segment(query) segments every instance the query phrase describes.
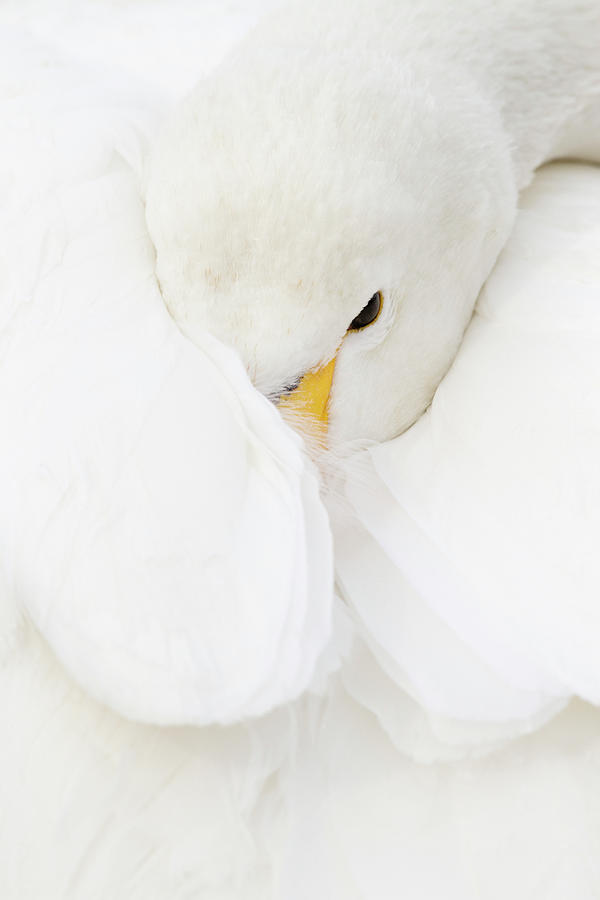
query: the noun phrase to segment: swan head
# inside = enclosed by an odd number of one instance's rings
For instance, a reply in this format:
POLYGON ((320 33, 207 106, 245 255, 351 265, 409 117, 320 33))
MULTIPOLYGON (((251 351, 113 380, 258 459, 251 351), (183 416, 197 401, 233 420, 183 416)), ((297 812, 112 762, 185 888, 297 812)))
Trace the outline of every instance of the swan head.
POLYGON ((146 197, 147 224, 157 252, 157 273, 167 306, 183 332, 191 338, 206 329, 238 351, 256 388, 275 400, 297 388, 317 394, 315 416, 328 419, 329 435, 343 441, 390 438, 408 427, 423 412, 455 354, 481 286, 511 226, 515 191, 496 133, 492 135, 471 107, 467 123, 460 102, 441 78, 436 85, 390 60, 340 55, 333 70, 329 55, 309 57, 293 49, 279 55, 240 53, 201 83, 179 108, 155 145, 149 168, 146 197))

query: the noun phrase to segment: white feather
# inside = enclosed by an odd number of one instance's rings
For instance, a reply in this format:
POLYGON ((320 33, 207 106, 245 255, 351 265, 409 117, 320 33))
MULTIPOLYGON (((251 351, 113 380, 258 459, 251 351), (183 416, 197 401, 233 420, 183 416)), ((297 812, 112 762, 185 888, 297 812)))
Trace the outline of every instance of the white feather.
POLYGON ((221 722, 263 712, 304 690, 330 631, 332 564, 329 524, 318 495, 318 481, 297 437, 283 426, 275 408, 252 388, 235 354, 206 335, 201 347, 191 345, 180 333, 164 307, 153 272, 154 258, 144 221, 139 182, 134 166, 142 158, 145 140, 158 115, 144 97, 121 90, 31 43, 25 34, 21 43, 30 51, 23 92, 6 102, 5 127, 15 135, 3 154, 11 169, 14 200, 6 215, 1 248, 10 282, 2 297, 2 376, 0 396, 4 434, 1 491, 5 511, 0 524, 4 565, 12 590, 65 665, 94 695, 130 717, 162 722, 221 722))
POLYGON ((596 168, 564 165, 543 170, 525 196, 516 229, 482 295, 456 361, 437 392, 431 408, 409 432, 366 451, 370 479, 353 479, 350 459, 347 492, 367 533, 337 538, 336 563, 341 583, 369 634, 399 669, 395 678, 434 713, 474 721, 523 720, 551 709, 574 693, 594 703, 600 702, 600 672, 597 663, 600 509, 600 479, 597 463, 600 451, 600 176, 596 168))
POLYGON ((594 900, 600 891, 599 712, 570 695, 598 701, 597 634, 598 541, 600 176, 597 170, 561 166, 543 171, 525 199, 514 234, 485 291, 456 362, 422 421, 395 441, 332 460, 347 497, 328 496, 335 531, 337 576, 345 600, 332 604, 329 525, 317 494, 317 480, 298 440, 253 389, 234 354, 206 335, 192 348, 166 315, 156 284, 139 189, 146 150, 169 97, 178 96, 259 13, 263 4, 126 3, 50 4, 30 2, 3 6, 1 43, 2 188, 0 262, 0 700, 5 726, 0 744, 0 895, 8 900, 178 900, 197 896, 210 900, 359 900, 501 900, 594 900), (154 721, 223 721, 263 711, 306 688, 314 669, 311 694, 257 719, 225 727, 159 727, 129 721, 113 710, 154 721))

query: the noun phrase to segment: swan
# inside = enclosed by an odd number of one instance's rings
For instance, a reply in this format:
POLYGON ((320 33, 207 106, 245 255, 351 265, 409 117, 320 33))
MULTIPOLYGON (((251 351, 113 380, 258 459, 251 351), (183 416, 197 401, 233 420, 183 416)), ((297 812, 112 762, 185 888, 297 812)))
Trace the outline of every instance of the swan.
POLYGON ((265 17, 234 52, 182 102, 152 154, 146 197, 146 218, 157 255, 157 273, 167 306, 184 333, 193 340, 206 329, 237 350, 256 388, 277 399, 310 374, 297 396, 319 420, 327 417, 331 441, 384 440, 403 432, 423 412, 456 353, 481 288, 513 227, 519 194, 542 162, 559 156, 599 158, 600 106, 600 9, 594 0, 575 5, 564 0, 549 3, 471 0, 457 8, 439 0, 414 3, 391 0, 301 0, 265 17))
MULTIPOLYGON (((491 900, 499 896, 593 899, 598 894, 598 711, 572 693, 598 704, 595 546, 598 532, 598 283, 600 187, 597 170, 575 165, 544 169, 523 196, 511 236, 482 294, 455 360, 417 426, 391 440, 373 444, 339 464, 351 517, 325 517, 313 465, 272 405, 253 388, 233 351, 206 333, 187 341, 166 313, 157 288, 140 187, 144 162, 168 103, 155 99, 162 79, 150 63, 142 86, 131 73, 130 46, 106 48, 108 66, 89 65, 99 52, 96 29, 73 11, 77 48, 64 49, 65 20, 55 12, 55 34, 45 33, 35 4, 35 27, 2 33, 3 156, 13 177, 1 207, 0 408, 2 412, 0 544, 0 693, 6 728, 0 748, 0 894, 10 900, 122 898, 231 900, 329 898, 491 900), (199 605, 200 588, 216 587, 210 556, 221 552, 221 576, 238 575, 239 593, 199 605), (250 561, 228 540, 227 521, 240 522, 241 543, 264 554, 250 561), (338 588, 344 599, 331 610, 330 529, 334 532, 338 588)), ((186 62, 176 41, 170 51, 182 73, 209 37, 181 2, 179 28, 192 34, 186 62)), ((127 5, 118 20, 136 41, 145 30, 127 5)), ((113 4, 99 16, 103 34, 118 38, 113 4)), ((330 412, 340 381, 342 351, 335 366, 330 412)), ((327 383, 316 382, 326 412, 327 383)))
MULTIPOLYGON (((539 406, 533 425, 527 419, 537 345, 513 345, 507 333, 501 348, 514 360, 512 409, 505 398, 478 449, 477 430, 485 420, 490 396, 506 397, 482 356, 469 386, 464 363, 450 369, 481 290, 514 226, 518 197, 543 162, 558 157, 600 158, 600 10, 597 3, 501 3, 496 7, 474 0, 456 10, 440 3, 331 3, 293 3, 264 18, 227 59, 180 104, 151 152, 146 193, 146 221, 156 249, 156 270, 165 302, 180 329, 193 341, 207 329, 237 350, 253 383, 305 432, 311 422, 326 428, 328 455, 315 445, 331 492, 337 585, 393 679, 434 713, 516 734, 554 713, 573 693, 598 703, 600 688, 583 622, 593 615, 600 573, 591 561, 575 576, 576 560, 591 558, 597 529, 593 456, 596 450, 594 403, 571 426, 572 443, 551 426, 567 379, 554 385, 551 404, 539 406), (572 640, 581 652, 562 658, 561 623, 568 595, 583 618, 572 616, 572 640), (564 459, 582 456, 581 482, 552 450, 562 446, 564 459), (336 526, 336 491, 341 493, 352 514, 336 526), (558 500, 548 487, 556 477, 571 485, 558 500), (448 675, 440 686, 438 666, 445 657, 448 675), (363 455, 351 451, 366 441, 376 445, 363 455), (523 440, 510 443, 505 436, 518 428, 523 440), (377 598, 368 585, 377 578, 377 598)), ((542 363, 538 392, 554 381, 542 363)), ((596 373, 592 364, 587 376, 591 398, 596 373)))

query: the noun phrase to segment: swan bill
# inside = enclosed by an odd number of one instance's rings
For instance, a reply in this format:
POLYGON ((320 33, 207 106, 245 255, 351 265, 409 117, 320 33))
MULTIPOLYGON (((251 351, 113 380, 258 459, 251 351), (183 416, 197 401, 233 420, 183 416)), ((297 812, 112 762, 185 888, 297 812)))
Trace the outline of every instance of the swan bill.
POLYGON ((335 357, 324 366, 312 372, 308 372, 301 380, 297 388, 282 398, 278 404, 281 410, 296 412, 317 422, 322 428, 327 429, 329 399, 335 366, 336 359, 335 357))

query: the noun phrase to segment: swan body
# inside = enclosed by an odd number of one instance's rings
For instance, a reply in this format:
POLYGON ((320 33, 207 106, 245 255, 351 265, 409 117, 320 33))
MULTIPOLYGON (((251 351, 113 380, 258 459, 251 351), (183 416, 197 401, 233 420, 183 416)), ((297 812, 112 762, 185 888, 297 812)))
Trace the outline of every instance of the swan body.
MULTIPOLYGON (((299 440, 252 385, 232 350, 207 333, 186 340, 163 308, 143 213, 142 171, 147 153, 171 101, 199 75, 198 46, 218 46, 197 5, 178 2, 152 5, 151 28, 132 5, 70 9, 64 16, 25 4, 0 9, 2 160, 11 176, 0 207, 0 413, 0 701, 6 726, 0 746, 0 896, 9 900, 306 900, 398 900, 595 899, 600 891, 598 805, 600 675, 597 664, 600 411, 600 181, 595 167, 561 165, 543 169, 522 196, 514 229, 479 300, 456 359, 415 428, 337 460, 338 495, 319 499, 316 474, 299 440), (173 83, 154 63, 167 56, 173 62, 173 83)), ((332 381, 331 420, 343 353, 369 330, 345 338, 332 381)), ((237 34, 252 23, 230 3, 237 34)))
POLYGON ((207 328, 238 351, 258 389, 277 397, 302 377, 336 359, 328 413, 331 439, 387 439, 401 432, 421 414, 454 356, 480 290, 513 226, 518 195, 540 163, 558 155, 598 155, 600 126, 600 10, 597 3, 527 2, 470 0, 457 8, 436 0, 418 2, 313 0, 289 5, 265 18, 237 49, 181 105, 154 152, 148 181, 146 215, 157 254, 157 271, 167 305, 184 332, 192 338, 207 328), (372 326, 346 335, 349 325, 377 290, 384 296, 382 312, 372 326))

